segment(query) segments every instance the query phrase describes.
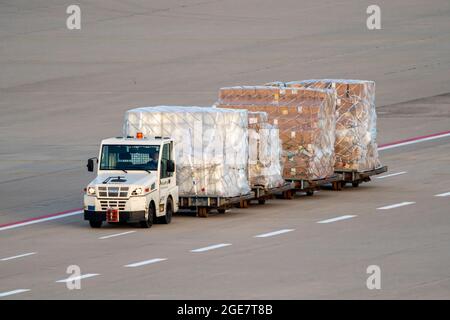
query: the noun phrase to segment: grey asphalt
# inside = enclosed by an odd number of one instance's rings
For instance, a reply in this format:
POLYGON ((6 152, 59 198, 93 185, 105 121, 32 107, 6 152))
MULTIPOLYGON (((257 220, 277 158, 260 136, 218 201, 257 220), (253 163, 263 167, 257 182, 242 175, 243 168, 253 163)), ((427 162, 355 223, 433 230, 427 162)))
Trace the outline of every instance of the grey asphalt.
MULTIPOLYGON (((85 171, 85 159, 95 155, 101 138, 120 135, 123 112, 132 107, 160 104, 211 105, 220 86, 243 84, 261 84, 269 81, 335 77, 371 79, 377 82, 379 142, 383 143, 450 130, 450 4, 446 1, 377 1, 382 11, 382 30, 368 31, 365 25, 367 1, 127 1, 78 1, 82 11, 82 30, 72 32, 65 27, 67 1, 15 1, 0 2, 0 224, 82 207, 82 189, 94 176, 85 171)), ((171 225, 157 225, 148 230, 125 226, 90 229, 79 215, 0 232, 0 294, 17 289, 28 289, 32 291, 6 297, 20 299, 130 299, 195 298, 290 299, 450 298, 450 197, 434 197, 450 190, 450 138, 444 138, 380 152, 382 161, 390 167, 390 173, 407 171, 401 175, 381 179, 339 192, 324 190, 311 197, 299 196, 291 201, 278 200, 201 219, 184 215, 175 217, 171 225), (82 280, 82 290, 68 290, 64 283, 54 282, 68 277, 66 267, 79 264, 83 274, 94 273, 101 275, 82 280), (377 264, 381 269, 381 290, 368 290, 366 267, 377 264), (155 258, 168 258, 161 262, 130 269, 124 265, 155 258), (227 247, 194 254, 189 250, 229 242, 227 247), (281 229, 296 230, 268 238, 255 238, 256 235, 281 229), (350 219, 324 224, 316 222, 344 215, 356 215, 350 219), (376 208, 407 201, 416 203, 389 210, 376 208), (102 240, 97 238, 127 231, 137 232, 102 240), (37 254, 6 261, 1 259, 29 252, 37 254)))

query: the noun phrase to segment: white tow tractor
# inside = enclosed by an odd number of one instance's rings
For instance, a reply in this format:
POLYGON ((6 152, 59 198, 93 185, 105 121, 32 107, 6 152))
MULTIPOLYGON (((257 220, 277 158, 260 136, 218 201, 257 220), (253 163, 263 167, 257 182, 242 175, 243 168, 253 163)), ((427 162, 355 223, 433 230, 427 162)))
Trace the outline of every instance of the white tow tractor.
POLYGON ((98 158, 92 158, 88 160, 88 171, 94 171, 94 163, 97 162, 97 177, 85 188, 84 203, 84 219, 89 221, 92 228, 100 228, 103 222, 113 223, 138 223, 144 228, 150 228, 153 223, 160 223, 167 224, 171 222, 172 214, 178 211, 179 203, 174 156, 174 143, 171 138, 161 137, 144 137, 142 133, 138 133, 135 137, 119 137, 102 140, 98 158))

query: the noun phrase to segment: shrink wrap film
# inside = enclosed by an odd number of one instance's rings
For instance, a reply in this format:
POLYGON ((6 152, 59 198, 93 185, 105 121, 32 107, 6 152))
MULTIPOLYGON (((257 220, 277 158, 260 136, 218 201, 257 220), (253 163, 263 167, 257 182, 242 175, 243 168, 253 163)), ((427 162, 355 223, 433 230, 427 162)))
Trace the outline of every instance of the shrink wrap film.
POLYGON ((268 115, 264 112, 248 112, 248 119, 249 145, 249 163, 248 168, 250 186, 262 186, 265 188, 274 188, 283 185, 284 181, 282 177, 281 160, 281 142, 279 136, 279 131, 277 127, 268 123, 268 115))
POLYGON ((242 86, 221 88, 216 106, 220 108, 246 109, 250 112, 267 112, 270 124, 278 126, 283 150, 282 162, 284 179, 296 179, 313 180, 326 178, 334 174, 335 112, 335 96, 333 90, 323 89, 292 88, 269 86, 242 86))
POLYGON ((195 195, 210 196, 233 197, 249 193, 250 189, 247 176, 248 162, 248 122, 247 111, 230 110, 207 107, 159 106, 131 109, 125 113, 123 132, 124 136, 135 136, 137 132, 142 132, 146 136, 152 136, 173 137, 175 145, 175 155, 177 175, 177 181, 180 196, 191 196, 195 195))
POLYGON ((283 88, 302 88, 329 89, 334 91, 336 96, 336 133, 335 150, 336 158, 335 167, 336 171, 343 170, 352 170, 360 172, 364 171, 373 170, 381 165, 378 155, 378 151, 376 139, 377 133, 376 122, 377 118, 375 106, 375 82, 363 80, 329 79, 317 79, 315 80, 296 81, 284 83, 276 82, 271 84, 283 88))

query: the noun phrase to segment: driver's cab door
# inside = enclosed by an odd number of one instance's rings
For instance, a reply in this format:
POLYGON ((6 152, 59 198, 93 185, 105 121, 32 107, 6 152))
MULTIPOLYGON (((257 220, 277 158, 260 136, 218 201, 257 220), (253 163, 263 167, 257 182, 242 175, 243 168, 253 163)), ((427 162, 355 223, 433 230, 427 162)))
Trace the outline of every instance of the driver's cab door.
MULTIPOLYGON (((160 194, 159 213, 158 215, 165 213, 165 207, 167 202, 167 198, 173 188, 176 187, 176 178, 174 172, 170 172, 166 169, 168 169, 168 161, 171 160, 173 161, 173 150, 172 143, 168 142, 163 144, 162 148, 160 164, 160 178, 159 176, 160 181, 159 186, 160 186, 159 190, 160 194)), ((177 199, 172 199, 175 201, 177 199)))

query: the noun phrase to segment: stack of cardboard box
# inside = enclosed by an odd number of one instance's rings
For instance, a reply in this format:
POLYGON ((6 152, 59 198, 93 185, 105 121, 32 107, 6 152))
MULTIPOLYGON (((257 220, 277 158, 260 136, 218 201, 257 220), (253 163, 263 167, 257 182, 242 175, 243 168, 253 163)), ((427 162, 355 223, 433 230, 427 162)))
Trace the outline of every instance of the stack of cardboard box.
POLYGON ((336 158, 335 167, 336 171, 347 170, 352 170, 360 172, 375 169, 381 165, 378 156, 376 137, 377 133, 376 122, 377 118, 375 108, 375 82, 363 80, 329 79, 320 79, 318 80, 312 80, 298 81, 283 83, 272 83, 280 87, 297 88, 330 89, 334 91, 336 96, 336 133, 335 150, 336 158))
POLYGON ((283 179, 298 179, 311 180, 322 179, 333 175, 334 169, 335 115, 335 96, 333 90, 321 89, 293 88, 283 88, 272 86, 244 86, 242 87, 233 87, 221 88, 216 106, 222 108, 245 109, 252 112, 267 112, 270 124, 278 125, 283 149, 283 179))

